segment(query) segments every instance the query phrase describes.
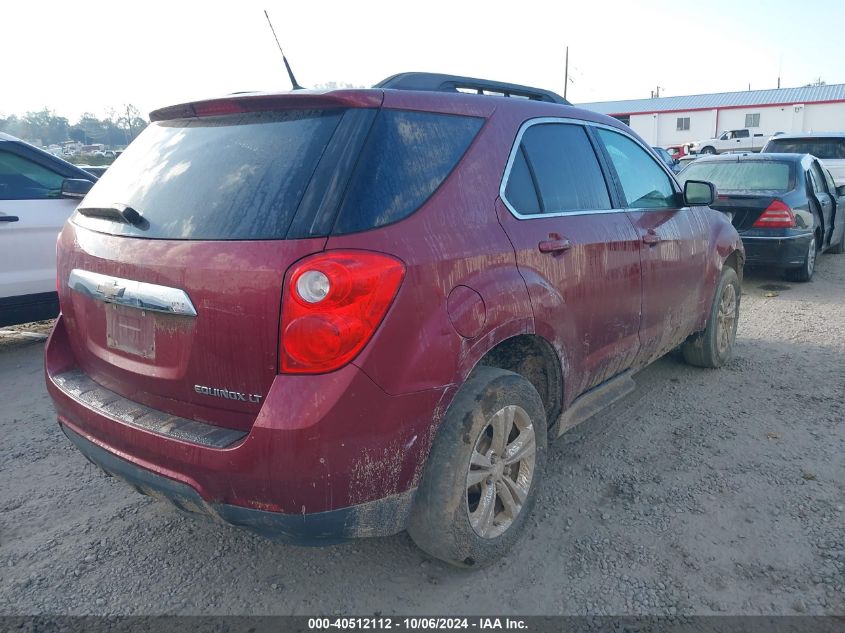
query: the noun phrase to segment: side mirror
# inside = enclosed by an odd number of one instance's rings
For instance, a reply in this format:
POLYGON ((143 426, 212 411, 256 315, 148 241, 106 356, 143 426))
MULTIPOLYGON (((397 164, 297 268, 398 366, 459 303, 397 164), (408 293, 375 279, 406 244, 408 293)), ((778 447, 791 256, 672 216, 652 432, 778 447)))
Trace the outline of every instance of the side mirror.
POLYGON ((77 179, 69 178, 63 180, 60 191, 62 198, 83 199, 93 186, 93 182, 83 179, 77 179))
POLYGON ((837 196, 845 196, 845 185, 841 185, 841 186, 836 187, 836 192, 837 196))
POLYGON ((714 185, 712 183, 704 181, 689 180, 684 183, 684 204, 687 206, 697 206, 702 205, 707 206, 711 205, 715 201, 716 193, 714 185))

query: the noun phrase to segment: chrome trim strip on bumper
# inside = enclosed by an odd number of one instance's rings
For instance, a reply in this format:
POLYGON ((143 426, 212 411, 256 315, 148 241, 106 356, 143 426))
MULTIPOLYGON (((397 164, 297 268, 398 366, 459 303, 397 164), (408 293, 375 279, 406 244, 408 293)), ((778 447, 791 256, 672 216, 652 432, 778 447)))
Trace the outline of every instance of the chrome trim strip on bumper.
POLYGON ((790 240, 806 238, 811 238, 813 235, 813 233, 807 233, 805 234, 795 235, 775 237, 765 236, 747 236, 740 234, 741 240, 790 240))
POLYGON ((94 299, 108 303, 112 303, 144 310, 176 315, 196 317, 197 312, 186 292, 180 289, 143 282, 135 281, 77 269, 73 269, 69 275, 68 284, 71 289, 94 299))
POLYGON ((101 386, 80 370, 73 370, 51 377, 52 382, 65 394, 74 400, 113 420, 150 432, 170 438, 217 449, 222 449, 230 446, 246 436, 247 432, 212 425, 171 415, 151 408, 123 397, 101 386))

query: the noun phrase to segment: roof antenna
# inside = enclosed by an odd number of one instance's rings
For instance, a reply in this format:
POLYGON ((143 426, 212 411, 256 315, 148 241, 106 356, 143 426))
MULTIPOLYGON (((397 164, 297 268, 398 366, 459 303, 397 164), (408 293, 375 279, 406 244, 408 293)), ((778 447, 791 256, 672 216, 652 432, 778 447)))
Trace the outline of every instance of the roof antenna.
POLYGON ((273 27, 273 25, 265 8, 264 13, 283 58, 283 61, 290 79, 292 86, 292 90, 299 90, 304 89, 296 80, 286 57, 273 27))

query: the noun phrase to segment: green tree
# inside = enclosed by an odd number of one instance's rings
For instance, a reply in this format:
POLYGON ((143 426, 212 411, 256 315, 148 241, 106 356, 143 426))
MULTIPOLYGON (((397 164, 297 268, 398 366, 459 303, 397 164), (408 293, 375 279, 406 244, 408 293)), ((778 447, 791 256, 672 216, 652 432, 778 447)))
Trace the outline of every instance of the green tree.
POLYGON ((106 118, 101 119, 89 112, 82 114, 77 123, 70 125, 67 118, 59 116, 47 108, 40 111, 31 111, 22 116, 14 115, 0 116, 0 131, 4 132, 33 143, 46 145, 59 144, 69 140, 74 140, 84 144, 102 144, 112 146, 126 146, 149 124, 135 105, 127 104, 118 109, 110 109, 106 118))
POLYGON ((136 138, 139 133, 146 127, 147 122, 143 117, 139 109, 135 106, 131 104, 124 104, 123 108, 119 111, 112 111, 111 119, 116 126, 124 132, 125 144, 127 144, 136 138))
POLYGON ((23 117, 27 130, 27 137, 32 140, 36 140, 45 145, 64 142, 67 139, 70 126, 67 118, 58 116, 52 111, 45 107, 43 110, 27 112, 23 117))
POLYGON ((69 130, 69 137, 74 140, 87 145, 88 144, 100 143, 107 144, 107 131, 102 121, 90 113, 83 113, 76 124, 69 130))

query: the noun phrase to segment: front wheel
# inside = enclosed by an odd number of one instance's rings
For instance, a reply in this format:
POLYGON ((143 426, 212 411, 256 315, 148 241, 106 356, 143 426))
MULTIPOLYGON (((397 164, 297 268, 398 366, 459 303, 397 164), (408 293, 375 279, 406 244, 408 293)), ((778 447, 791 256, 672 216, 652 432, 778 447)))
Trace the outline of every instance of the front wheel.
POLYGON ((701 150, 700 154, 715 155, 716 153, 716 149, 710 146, 706 146, 701 150))
POLYGON ((730 359, 735 341, 739 312, 741 289, 738 276, 734 268, 724 267, 716 290, 705 330, 689 337, 682 347, 683 356, 687 363, 701 367, 714 368, 721 367, 730 359))
POLYGON ((546 414, 540 397, 531 383, 520 375, 500 369, 483 366, 476 368, 453 401, 438 432, 414 501, 408 531, 417 545, 429 554, 451 564, 463 567, 484 566, 503 556, 519 538, 536 499, 546 460, 547 430, 546 414))

